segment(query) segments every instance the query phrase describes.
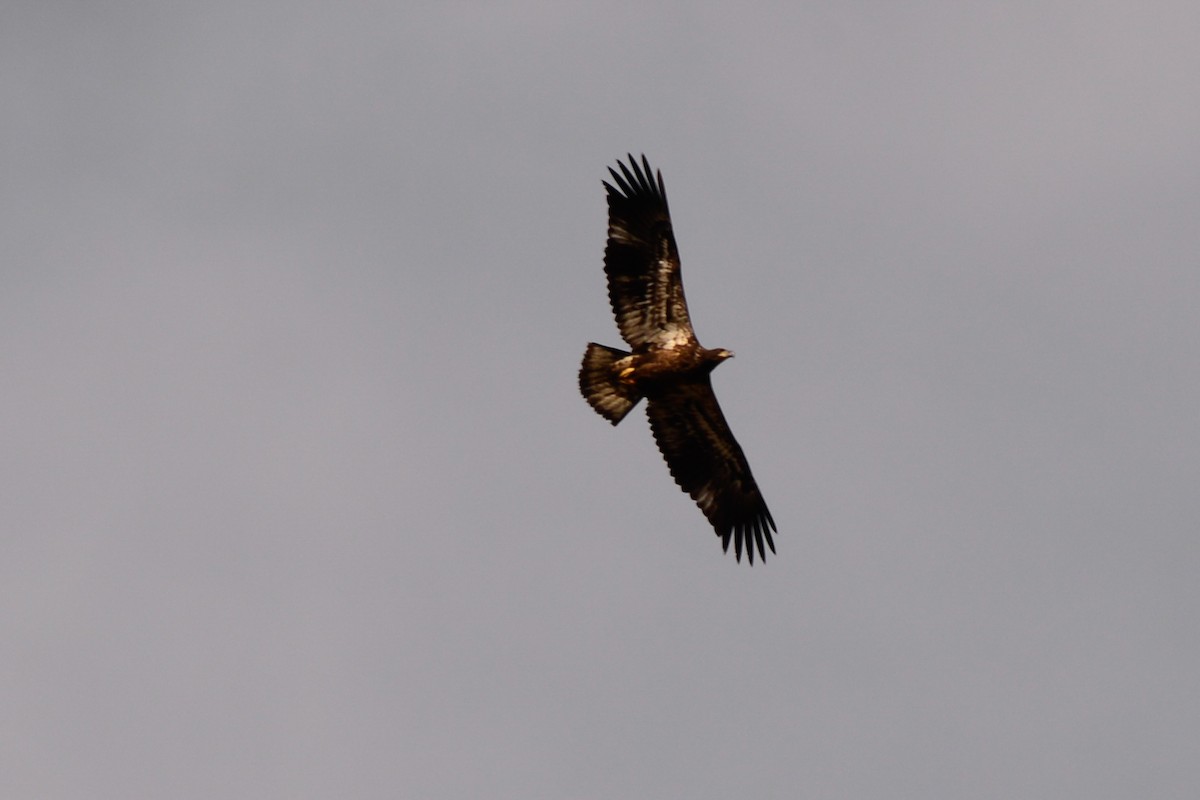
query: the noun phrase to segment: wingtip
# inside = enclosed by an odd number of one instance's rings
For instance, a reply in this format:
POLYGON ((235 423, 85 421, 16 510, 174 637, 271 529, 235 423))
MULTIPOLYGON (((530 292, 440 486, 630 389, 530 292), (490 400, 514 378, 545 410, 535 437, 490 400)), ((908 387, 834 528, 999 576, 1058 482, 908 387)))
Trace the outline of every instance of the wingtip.
MULTIPOLYGON (((607 193, 611 196, 621 197, 630 195, 632 191, 630 183, 615 170, 610 167, 609 172, 617 186, 615 187, 606 181, 601 181, 607 188, 607 193)), ((621 167, 620 162, 617 163, 621 167)))
POLYGON ((738 521, 727 521, 713 520, 714 532, 721 540, 723 553, 728 553, 732 541, 735 560, 740 563, 744 552, 751 567, 757 562, 765 564, 767 551, 777 556, 777 552, 772 533, 775 525, 768 512, 764 509, 754 515, 738 521))
POLYGON ((757 561, 765 564, 768 548, 773 555, 777 554, 772 535, 774 523, 766 512, 757 517, 732 525, 728 531, 717 533, 723 537, 724 551, 728 552, 729 539, 733 539, 735 558, 740 564, 743 547, 751 567, 757 561))
POLYGON ((661 171, 653 168, 645 154, 641 154, 640 159, 627 152, 625 159, 616 158, 616 168, 609 166, 608 170, 617 186, 602 180, 608 194, 612 196, 623 196, 631 198, 635 195, 645 195, 658 198, 666 206, 665 184, 661 171))

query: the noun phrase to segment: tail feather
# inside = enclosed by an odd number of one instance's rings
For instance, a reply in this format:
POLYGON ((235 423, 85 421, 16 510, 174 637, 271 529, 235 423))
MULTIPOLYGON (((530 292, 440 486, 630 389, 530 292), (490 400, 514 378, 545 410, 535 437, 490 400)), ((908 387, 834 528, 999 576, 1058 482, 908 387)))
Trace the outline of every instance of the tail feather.
POLYGON ((590 342, 584 355, 579 375, 579 386, 584 397, 595 410, 614 425, 618 424, 640 400, 641 396, 636 387, 619 381, 616 362, 631 353, 590 342))

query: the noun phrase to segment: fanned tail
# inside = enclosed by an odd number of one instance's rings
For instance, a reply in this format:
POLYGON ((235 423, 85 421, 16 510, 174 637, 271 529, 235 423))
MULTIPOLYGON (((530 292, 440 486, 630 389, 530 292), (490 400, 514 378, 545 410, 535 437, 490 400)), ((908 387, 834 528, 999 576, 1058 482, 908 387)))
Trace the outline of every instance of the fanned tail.
POLYGON ((595 410, 614 425, 618 424, 641 399, 641 395, 635 386, 620 382, 616 362, 631 355, 627 352, 590 342, 583 358, 579 376, 579 384, 582 395, 595 410))

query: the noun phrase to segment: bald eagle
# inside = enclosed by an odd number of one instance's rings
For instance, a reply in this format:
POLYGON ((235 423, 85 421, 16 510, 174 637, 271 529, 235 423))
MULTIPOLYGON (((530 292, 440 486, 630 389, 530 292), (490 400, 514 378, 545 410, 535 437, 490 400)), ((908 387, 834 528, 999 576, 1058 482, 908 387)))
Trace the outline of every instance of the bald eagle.
POLYGON ((761 561, 768 547, 775 553, 772 533, 776 528, 744 455, 727 424, 711 386, 710 372, 734 353, 724 349, 706 349, 698 343, 690 321, 680 274, 680 264, 661 173, 653 172, 644 154, 640 165, 630 154, 628 166, 618 160, 619 171, 609 168, 615 185, 605 181, 609 217, 605 264, 609 298, 621 336, 633 351, 629 352, 594 343, 588 344, 579 375, 580 392, 595 411, 616 426, 643 397, 653 435, 676 483, 693 498, 712 525, 726 552, 732 538, 739 563, 744 545, 752 566, 756 547, 761 561))

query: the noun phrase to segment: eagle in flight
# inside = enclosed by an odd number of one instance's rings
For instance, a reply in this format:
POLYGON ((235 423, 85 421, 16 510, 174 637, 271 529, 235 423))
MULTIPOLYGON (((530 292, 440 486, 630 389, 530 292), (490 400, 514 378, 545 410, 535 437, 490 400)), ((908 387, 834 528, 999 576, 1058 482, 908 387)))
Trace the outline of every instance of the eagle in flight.
POLYGON ((609 169, 615 185, 605 182, 609 217, 605 262, 609 298, 620 333, 632 353, 590 342, 585 352, 579 376, 580 391, 595 411, 616 426, 643 397, 653 435, 675 481, 697 503, 719 536, 726 552, 732 538, 738 562, 744 546, 752 566, 756 549, 763 560, 768 546, 774 554, 774 523, 742 451, 723 416, 711 384, 710 372, 733 353, 724 349, 706 349, 700 345, 691 325, 681 279, 680 265, 661 172, 653 172, 644 154, 640 165, 630 154, 628 166, 618 161, 619 172, 609 169))

